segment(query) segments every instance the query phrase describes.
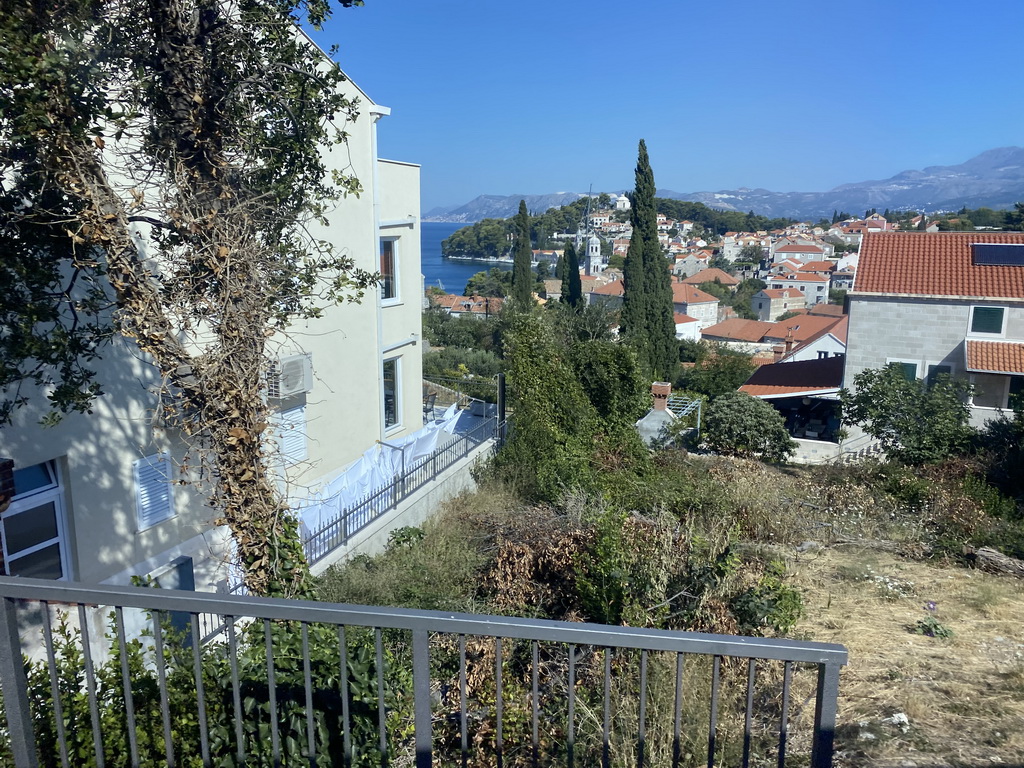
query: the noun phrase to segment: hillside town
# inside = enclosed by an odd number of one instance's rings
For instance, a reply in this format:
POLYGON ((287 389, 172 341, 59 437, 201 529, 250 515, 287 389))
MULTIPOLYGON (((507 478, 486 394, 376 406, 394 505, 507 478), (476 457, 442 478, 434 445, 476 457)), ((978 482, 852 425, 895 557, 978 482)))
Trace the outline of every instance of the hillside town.
MULTIPOLYGON (((986 343, 1002 345, 990 352, 999 362, 980 362, 987 332, 965 329, 961 338, 947 339, 936 349, 924 343, 934 319, 921 319, 918 329, 903 325, 900 337, 893 337, 878 326, 880 308, 900 318, 924 303, 947 302, 945 318, 957 311, 985 312, 975 307, 999 301, 1015 306, 1024 302, 1013 286, 1014 269, 995 269, 995 282, 973 290, 955 288, 954 275, 992 272, 993 266, 977 261, 976 253, 1007 249, 1016 255, 1019 235, 940 232, 936 222, 921 214, 898 223, 870 210, 864 217, 838 220, 829 227, 800 222, 780 229, 745 232, 731 230, 716 238, 691 221, 657 215, 658 240, 669 264, 676 339, 747 355, 756 369, 738 390, 768 401, 785 417, 787 429, 800 446, 794 460, 815 462, 848 454, 868 455, 878 447, 856 427, 844 429, 839 422, 838 393, 862 369, 903 360, 916 377, 933 377, 938 373, 968 376, 976 388, 971 400, 973 424, 1004 411, 1024 381, 1024 364, 1018 360, 1024 337, 1007 336, 1004 326, 986 343), (748 300, 739 311, 733 299, 742 285, 747 286, 748 300), (890 254, 901 250, 912 247, 903 267, 893 262, 890 254), (900 269, 918 273, 910 287, 900 269), (870 294, 897 296, 879 304, 870 294)), ((625 293, 621 265, 630 245, 629 198, 622 194, 608 207, 588 214, 578 233, 554 236, 576 239, 582 259, 580 278, 587 303, 618 311, 625 293)), ((433 295, 430 302, 454 315, 493 316, 503 299, 473 296, 433 295)), ((564 250, 533 250, 533 264, 556 269, 564 250)), ((562 280, 547 278, 536 298, 540 303, 559 300, 562 280)))
POLYGON ((309 31, 326 21, 324 4, 115 2, 46 4, 5 16, 0 88, 10 102, 0 123, 0 278, 0 766, 435 766, 810 766, 814 768, 1009 768, 1024 749, 1024 303, 1024 204, 937 215, 899 210, 800 222, 658 197, 645 139, 639 139, 633 194, 587 196, 532 217, 523 199, 513 220, 486 219, 487 260, 511 267, 473 274, 461 295, 425 285, 420 164, 381 156, 378 132, 392 114, 338 67, 309 31))

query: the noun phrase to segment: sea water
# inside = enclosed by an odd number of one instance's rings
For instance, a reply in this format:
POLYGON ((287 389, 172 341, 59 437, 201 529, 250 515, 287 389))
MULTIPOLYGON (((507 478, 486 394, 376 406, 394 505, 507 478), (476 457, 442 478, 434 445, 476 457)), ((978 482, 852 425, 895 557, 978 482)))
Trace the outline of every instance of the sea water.
POLYGON ((497 264, 492 262, 480 261, 451 260, 443 258, 441 251, 441 242, 459 229, 463 228, 466 224, 442 222, 422 222, 421 227, 421 266, 425 287, 442 287, 446 292, 461 295, 470 277, 479 271, 486 271, 493 267, 505 270, 511 269, 511 265, 507 263, 497 264))

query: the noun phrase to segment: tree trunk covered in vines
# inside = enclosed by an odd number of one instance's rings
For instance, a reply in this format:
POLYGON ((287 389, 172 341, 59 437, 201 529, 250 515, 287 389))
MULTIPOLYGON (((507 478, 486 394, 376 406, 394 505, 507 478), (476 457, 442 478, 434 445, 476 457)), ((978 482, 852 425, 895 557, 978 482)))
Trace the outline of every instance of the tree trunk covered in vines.
MULTIPOLYGON (((21 401, 21 383, 51 385, 53 411, 85 410, 102 385, 80 361, 96 359, 111 331, 133 340, 156 368, 173 405, 168 414, 200 460, 209 505, 234 536, 248 589, 255 594, 307 595, 308 572, 295 519, 277 488, 267 427, 272 414, 265 392, 272 357, 266 344, 296 317, 313 317, 326 305, 361 293, 374 279, 309 235, 308 225, 324 220, 344 194, 359 194, 359 182, 324 167, 322 149, 345 140, 343 124, 357 116, 357 104, 342 93, 343 75, 296 31, 293 6, 268 0, 244 0, 232 6, 212 0, 37 0, 0 5, 0 99, 7 105, 0 129, 0 201, 4 239, 12 251, 6 274, 15 299, 0 300, 0 324, 18 329, 17 346, 5 337, 1 387, 14 388, 0 421, 21 401), (53 315, 61 344, 42 344, 53 329, 23 319, 53 315)), ((315 24, 323 20, 328 6, 318 1, 301 5, 315 24)))

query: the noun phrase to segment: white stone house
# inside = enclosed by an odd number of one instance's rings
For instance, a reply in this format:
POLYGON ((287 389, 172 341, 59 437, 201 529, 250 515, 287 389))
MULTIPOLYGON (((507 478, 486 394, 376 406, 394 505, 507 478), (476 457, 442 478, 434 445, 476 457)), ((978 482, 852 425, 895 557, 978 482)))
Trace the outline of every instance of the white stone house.
POLYGON ((699 331, 718 323, 718 315, 719 299, 693 286, 680 282, 673 282, 672 287, 674 312, 683 314, 695 319, 699 322, 699 331))
POLYGON ((971 233, 881 232, 864 236, 854 289, 848 294, 850 319, 845 376, 846 386, 851 386, 859 372, 897 362, 908 377, 927 379, 941 373, 968 378, 976 389, 972 399, 972 423, 977 426, 1008 408, 1012 397, 1024 391, 1024 233, 971 233))
POLYGON ((772 290, 791 289, 796 289, 802 292, 806 298, 807 305, 811 305, 828 302, 830 281, 828 277, 810 273, 798 272, 771 277, 769 285, 772 290))
MULTIPOLYGON (((161 423, 157 372, 130 339, 119 337, 102 349, 102 358, 93 365, 105 393, 96 400, 91 414, 68 414, 58 426, 44 430, 37 425, 46 408, 42 392, 17 413, 13 424, 0 431, 0 456, 13 459, 14 499, 0 517, 4 574, 129 585, 133 576, 159 575, 186 565, 196 590, 223 590, 227 585, 231 547, 226 527, 215 525, 215 513, 191 486, 178 484, 187 452, 183 436, 172 425, 161 423)), ((336 251, 352 255, 358 267, 383 274, 381 287, 367 292, 360 302, 329 307, 320 318, 295 323, 286 335, 268 340, 280 366, 268 396, 275 410, 279 478, 291 501, 298 501, 360 457, 379 440, 399 439, 422 428, 420 222, 419 165, 377 158, 376 122, 390 113, 348 80, 341 86, 361 103, 359 119, 347 126, 348 144, 329 149, 328 166, 358 176, 364 194, 343 200, 314 235, 333 242, 336 251)))
POLYGON ((765 322, 775 322, 779 317, 787 312, 803 310, 806 306, 806 297, 798 288, 773 289, 769 288, 760 291, 752 296, 751 301, 752 309, 758 316, 758 320, 765 322))

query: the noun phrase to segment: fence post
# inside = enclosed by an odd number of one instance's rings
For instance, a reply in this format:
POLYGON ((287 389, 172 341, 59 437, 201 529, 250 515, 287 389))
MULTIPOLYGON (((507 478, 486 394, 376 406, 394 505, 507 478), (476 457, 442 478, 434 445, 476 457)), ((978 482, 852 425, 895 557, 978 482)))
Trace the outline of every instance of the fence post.
POLYGON ((0 630, 0 687, 2 691, 10 742, 16 768, 37 768, 38 764, 32 719, 27 694, 27 683, 21 650, 21 643, 18 630, 18 619, 15 599, 3 598, 2 614, 3 620, 0 630))
POLYGON ((834 737, 838 705, 838 694, 840 671, 840 663, 820 663, 818 669, 814 732, 811 761, 812 768, 831 768, 833 755, 834 737))
POLYGON ((412 633, 414 702, 414 734, 416 755, 415 760, 415 768, 432 768, 432 738, 429 647, 429 635, 427 629, 414 629, 412 633))

